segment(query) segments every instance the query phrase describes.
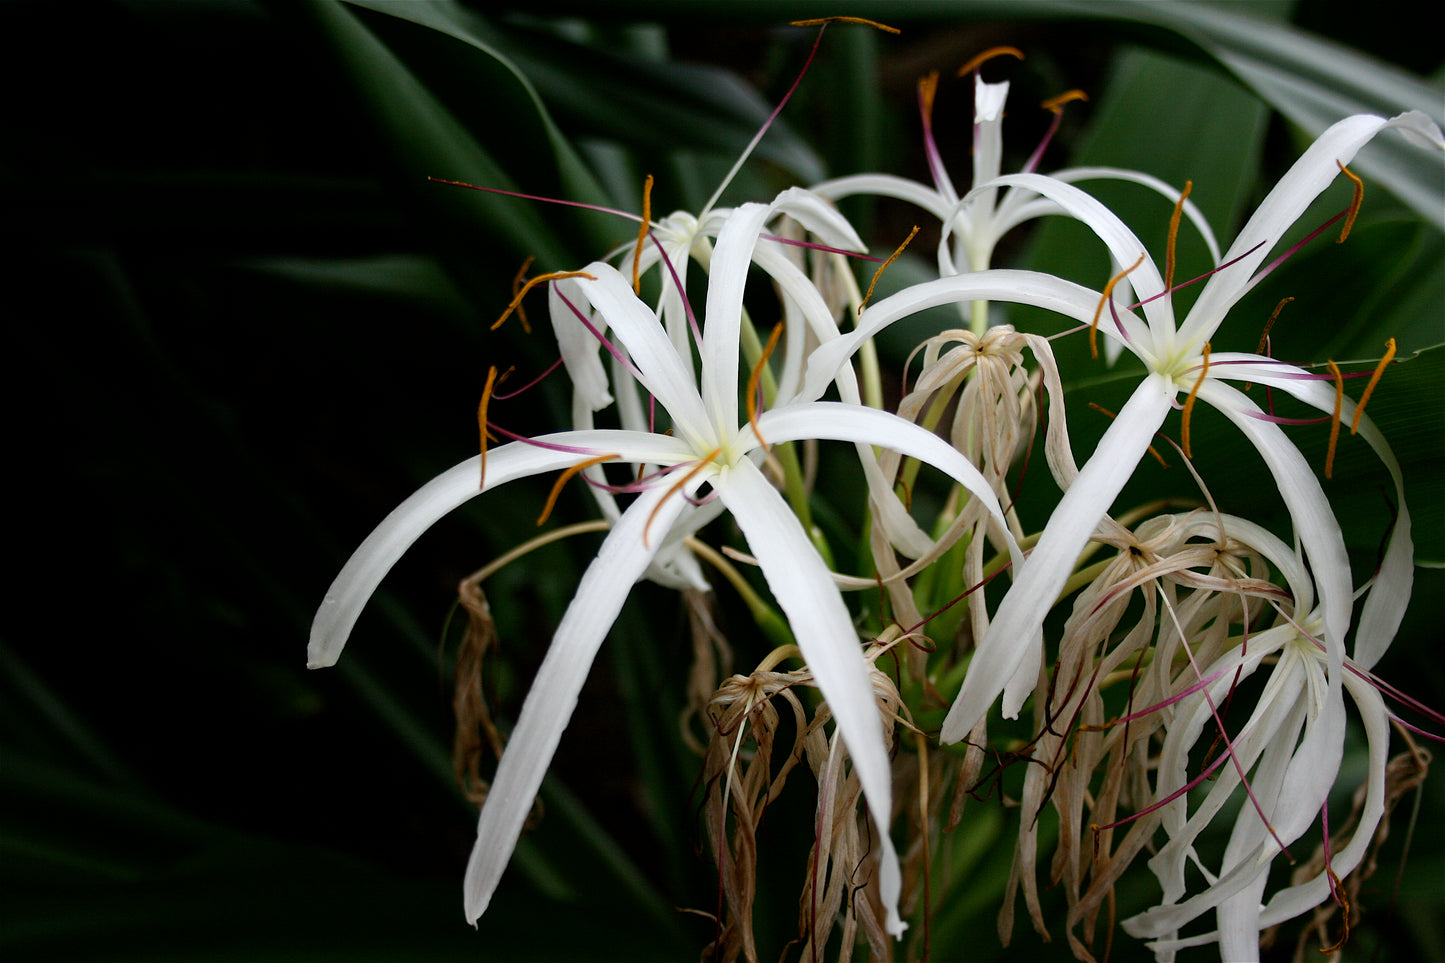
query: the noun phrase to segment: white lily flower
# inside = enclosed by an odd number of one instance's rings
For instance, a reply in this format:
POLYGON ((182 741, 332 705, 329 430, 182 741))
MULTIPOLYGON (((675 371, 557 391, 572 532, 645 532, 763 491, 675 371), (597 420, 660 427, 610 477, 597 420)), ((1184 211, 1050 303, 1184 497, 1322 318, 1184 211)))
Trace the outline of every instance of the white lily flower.
MULTIPOLYGON (((1009 82, 986 83, 978 70, 973 71, 975 91, 972 190, 960 197, 939 154, 932 132, 932 106, 938 75, 927 76, 919 82, 919 103, 923 124, 925 150, 933 186, 892 175, 869 173, 833 179, 814 186, 813 191, 832 199, 864 194, 896 198, 918 206, 940 221, 943 228, 937 254, 939 275, 944 277, 989 269, 996 244, 1009 230, 1038 217, 1066 213, 1058 203, 1024 185, 999 183, 1002 158, 1002 123, 1009 82)), ((1109 179, 1138 183, 1176 203, 1181 193, 1165 182, 1142 172, 1112 167, 1079 167, 1057 171, 1049 176, 1064 182, 1109 179)), ((1193 204, 1185 201, 1183 211, 1200 233, 1215 263, 1219 261, 1220 250, 1207 221, 1193 204)), ((1033 173, 1048 142, 1047 137, 1027 162, 1022 173, 1033 173)), ((1117 297, 1125 297, 1128 285, 1116 289, 1117 297)), ((978 318, 973 333, 982 333, 982 318, 978 318)), ((1060 108, 1054 105, 1056 127, 1060 108)))
MULTIPOLYGON (((998 608, 940 733, 944 743, 964 738, 1002 692, 1004 716, 1015 718, 1035 679, 1042 624, 1094 530, 1130 476, 1180 396, 1191 395, 1219 410, 1243 432, 1262 456, 1279 489, 1317 580, 1324 620, 1323 637, 1336 667, 1341 663, 1351 616, 1351 575, 1341 532, 1315 474, 1281 428, 1228 380, 1264 382, 1326 412, 1334 411, 1335 394, 1302 369, 1254 354, 1215 354, 1206 362, 1209 341, 1227 313, 1273 266, 1261 264, 1293 223, 1364 145, 1382 131, 1394 127, 1433 149, 1445 151, 1445 139, 1428 117, 1412 111, 1388 120, 1366 114, 1345 119, 1323 133, 1272 190, 1239 235, 1182 324, 1176 324, 1164 278, 1136 236, 1098 201, 1074 186, 1036 174, 1005 175, 994 186, 1017 185, 1047 197, 1095 231, 1119 263, 1137 263, 1131 274, 1145 318, 1119 308, 1099 328, 1144 362, 1148 374, 1118 414, 1052 514, 1038 542, 998 608)), ((815 390, 863 341, 897 319, 940 304, 983 299, 1034 304, 1086 323, 1095 320, 1107 296, 1061 279, 1032 272, 995 270, 926 282, 872 305, 851 333, 819 348, 810 359, 809 383, 815 390)), ((1361 619, 1370 629, 1368 664, 1378 657, 1398 626, 1412 579, 1410 521, 1398 465, 1369 418, 1359 419, 1359 431, 1381 457, 1397 485, 1398 515, 1386 557, 1361 619)), ((1342 414, 1348 420, 1356 407, 1345 399, 1342 414)))
MULTIPOLYGON (((758 416, 755 425, 739 412, 739 340, 745 279, 764 223, 778 207, 754 204, 738 207, 723 224, 712 259, 703 331, 694 331, 702 374, 694 377, 690 344, 681 352, 653 311, 633 294, 628 277, 604 262, 590 264, 582 276, 554 282, 557 304, 600 330, 605 323, 635 379, 671 418, 671 428, 575 429, 508 444, 486 453, 483 487, 476 486, 482 459, 474 456, 430 482, 393 512, 360 546, 338 576, 315 618, 309 652, 311 667, 334 664, 364 603, 396 560, 423 531, 468 499, 516 479, 575 466, 596 456, 657 468, 634 501, 622 510, 586 572, 532 684, 482 810, 465 886, 466 916, 474 922, 485 910, 507 863, 596 652, 633 584, 667 545, 691 529, 699 490, 735 520, 792 627, 803 657, 826 699, 858 773, 879 837, 879 882, 889 932, 898 936, 905 927, 897 912, 902 877, 889 834, 891 778, 878 712, 858 636, 832 576, 783 498, 758 468, 768 444, 814 438, 883 446, 932 464, 966 487, 1001 521, 1003 515, 989 484, 965 458, 936 436, 894 415, 854 404, 793 397, 758 416)), ((774 276, 820 331, 833 326, 822 299, 802 275, 778 269, 774 276)), ((851 367, 839 379, 840 391, 852 381, 851 367)))
POLYGON ((1199 672, 1201 678, 1215 680, 1173 706, 1156 776, 1156 799, 1168 799, 1189 783, 1189 755, 1200 739, 1212 739, 1219 709, 1236 685, 1268 663, 1274 663, 1257 704, 1226 750, 1217 760, 1219 771, 1190 811, 1190 797, 1180 796, 1163 805, 1160 823, 1170 838, 1148 862, 1164 890, 1161 904, 1124 922, 1124 929, 1136 937, 1149 938, 1159 961, 1173 960, 1177 949, 1217 942, 1224 961, 1258 960, 1260 932, 1314 908, 1332 895, 1331 873, 1341 879, 1360 865, 1383 814, 1389 741, 1388 715, 1379 690, 1356 664, 1347 661, 1344 673, 1319 640, 1326 627, 1326 615, 1315 606, 1305 562, 1269 532, 1235 522, 1231 537, 1244 538, 1278 567, 1290 585, 1294 607, 1274 627, 1252 635, 1199 672), (1264 900, 1271 863, 1282 849, 1301 837, 1314 824, 1340 771, 1346 720, 1341 681, 1365 724, 1369 756, 1365 804, 1348 843, 1332 853, 1323 871, 1264 900), (1217 872, 1204 867, 1194 842, 1239 790, 1243 773, 1251 771, 1248 800, 1242 803, 1217 872), (1181 938, 1178 930, 1212 909, 1216 913, 1217 930, 1181 938), (1187 897, 1186 867, 1192 863, 1202 871, 1209 885, 1187 897))

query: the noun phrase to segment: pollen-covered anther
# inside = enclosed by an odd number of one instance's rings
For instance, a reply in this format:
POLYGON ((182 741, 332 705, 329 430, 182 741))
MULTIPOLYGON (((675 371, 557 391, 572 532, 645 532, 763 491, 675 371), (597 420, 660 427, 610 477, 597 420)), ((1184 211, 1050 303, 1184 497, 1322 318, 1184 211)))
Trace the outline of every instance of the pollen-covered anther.
POLYGON ((1368 383, 1355 408, 1351 426, 1351 435, 1356 434, 1365 407, 1388 365, 1392 362, 1396 354, 1396 343, 1394 338, 1387 339, 1385 354, 1377 364, 1368 383))
POLYGON ((885 32, 896 35, 902 32, 898 29, 879 22, 860 17, 839 15, 827 17, 790 21, 791 26, 825 26, 831 23, 850 23, 866 25, 885 32))
POLYGON ((643 248, 651 222, 651 193, 654 182, 653 176, 649 173, 645 179, 643 194, 642 217, 639 226, 632 264, 632 285, 634 294, 640 296, 640 262, 643 248))
POLYGON ((516 312, 525 332, 531 334, 531 329, 523 305, 518 299, 526 282, 526 275, 534 261, 535 257, 528 255, 514 276, 511 286, 512 297, 516 302, 516 312))
POLYGON ((871 297, 876 285, 884 270, 900 256, 919 231, 919 226, 915 225, 905 239, 899 246, 876 270, 866 292, 859 305, 857 312, 861 315, 871 297))
POLYGON ((1332 478, 1333 463, 1335 456, 1339 434, 1344 393, 1343 376, 1337 364, 1332 360, 1328 360, 1327 364, 1335 382, 1335 400, 1333 412, 1331 418, 1331 427, 1327 451, 1325 474, 1326 478, 1332 478))
POLYGON ((1347 212, 1345 223, 1337 243, 1341 243, 1345 241, 1351 231, 1363 202, 1363 183, 1362 179, 1349 170, 1344 164, 1337 161, 1337 165, 1342 173, 1352 181, 1354 188, 1353 197, 1347 212))
POLYGON ((931 125, 933 107, 938 87, 939 75, 938 71, 931 71, 926 75, 919 78, 917 86, 921 113, 925 127, 931 125))
POLYGON ((481 476, 479 487, 485 488, 486 460, 488 444, 491 436, 488 426, 487 412, 491 397, 498 381, 498 372, 495 366, 490 365, 478 409, 478 419, 480 439, 480 472, 481 476))
POLYGON ((1175 204, 1170 219, 1166 252, 1165 290, 1173 289, 1173 279, 1176 263, 1176 256, 1177 238, 1183 207, 1192 189, 1192 181, 1187 180, 1175 204))
POLYGON ((751 371, 746 388, 745 400, 749 424, 765 452, 771 447, 762 435, 758 423, 758 391, 762 373, 783 332, 783 323, 779 322, 773 329, 761 355, 751 371))
POLYGON ((564 271, 547 273, 527 280, 520 290, 516 292, 506 309, 496 322, 491 326, 491 330, 495 330, 500 327, 511 314, 517 311, 526 295, 536 286, 550 281, 581 277, 590 280, 596 280, 596 276, 580 271, 564 271))
POLYGON ((552 511, 563 487, 572 477, 590 467, 611 460, 617 459, 619 455, 612 453, 607 453, 585 460, 562 471, 551 489, 536 523, 539 527, 546 522, 552 511))
POLYGON ((1011 56, 1019 60, 1025 59, 1024 54, 1015 47, 1004 45, 990 48, 973 57, 957 70, 956 76, 962 77, 980 68, 984 63, 1001 56, 1011 56))
POLYGON ((1089 330, 1089 345, 1092 358, 1097 359, 1098 355, 1097 344, 1097 331, 1099 320, 1105 305, 1109 300, 1115 285, 1143 263, 1148 255, 1142 253, 1137 261, 1128 268, 1111 278, 1101 293, 1100 299, 1093 316, 1089 330))
POLYGON ((1068 103, 1078 101, 1088 102, 1089 98, 1085 91, 1078 89, 1072 89, 1042 102, 1041 108, 1056 114, 1061 113, 1064 106, 1068 103))
POLYGON ((1181 415, 1181 436, 1182 448, 1186 458, 1192 458, 1190 429, 1192 412, 1195 400, 1200 387, 1206 378, 1210 364, 1210 344, 1206 343, 1203 350, 1202 366, 1198 377, 1186 398, 1181 415))

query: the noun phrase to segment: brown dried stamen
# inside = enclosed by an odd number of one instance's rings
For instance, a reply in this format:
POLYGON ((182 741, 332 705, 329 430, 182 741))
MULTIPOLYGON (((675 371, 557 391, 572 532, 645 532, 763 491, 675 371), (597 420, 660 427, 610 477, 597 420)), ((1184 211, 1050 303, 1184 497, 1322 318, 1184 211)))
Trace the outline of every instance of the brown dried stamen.
POLYGON ((1396 352, 1396 340, 1390 337, 1387 341, 1385 354, 1378 363, 1355 409, 1351 426, 1351 435, 1356 434, 1366 404, 1372 395, 1386 368, 1394 359, 1396 352))

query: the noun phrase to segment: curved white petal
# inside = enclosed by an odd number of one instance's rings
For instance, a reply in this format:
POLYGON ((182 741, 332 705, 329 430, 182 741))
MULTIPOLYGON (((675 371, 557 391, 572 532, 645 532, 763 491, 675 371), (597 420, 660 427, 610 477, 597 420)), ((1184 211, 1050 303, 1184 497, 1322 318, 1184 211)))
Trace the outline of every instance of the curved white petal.
MULTIPOLYGON (((572 451, 559 451, 521 442, 514 442, 488 452, 485 490, 480 485, 480 457, 475 455, 433 479, 393 510, 355 551, 334 580, 314 618, 308 648, 308 667, 319 668, 335 664, 361 611, 386 573, 423 532, 445 515, 478 494, 519 478, 568 467, 589 456, 572 451)), ((620 452, 632 460, 666 464, 676 462, 687 450, 674 438, 633 432, 600 430, 540 436, 533 441, 601 452, 620 452)))
POLYGON ((713 428, 723 438, 738 425, 740 339, 743 295, 755 246, 764 225, 772 213, 771 206, 751 203, 739 206, 722 226, 711 260, 700 351, 701 365, 701 394, 713 428))
POLYGON ((1023 555, 1009 529, 1000 504, 988 481, 968 459, 941 438, 916 424, 891 413, 861 406, 834 402, 812 402, 769 411, 760 417, 759 428, 770 443, 808 439, 845 441, 887 448, 931 465, 950 476, 984 504, 1000 526, 1015 565, 1023 563, 1023 555))
POLYGON ((596 654, 634 584, 649 566, 662 537, 688 503, 660 486, 644 493, 624 512, 584 574, 573 599, 564 614, 526 698, 480 813, 476 840, 464 877, 465 916, 473 925, 486 909, 514 849, 522 828, 596 654))
POLYGON ((1206 379, 1199 385, 1198 396, 1221 412, 1243 432, 1263 458, 1286 505, 1313 572, 1325 624, 1325 641, 1337 676, 1344 657, 1344 640, 1350 626, 1353 594, 1349 561, 1339 525, 1314 471, 1278 425, 1262 419, 1263 411, 1241 392, 1217 380, 1206 379))
MULTIPOLYGON (((1142 298, 1152 298, 1165 290, 1163 280, 1142 241, 1111 211, 1091 195, 1071 184, 1040 174, 1011 174, 996 178, 976 190, 1000 186, 1012 186, 1035 192, 1054 202, 1066 213, 1089 227, 1103 242, 1117 262, 1123 265, 1132 265, 1144 254, 1144 260, 1129 273, 1130 283, 1142 298)), ((1174 319, 1170 298, 1157 298, 1143 305, 1143 310, 1157 341, 1163 341, 1174 334, 1174 319)))
MULTIPOLYGON (((1387 650, 1395 635, 1409 602, 1414 576, 1412 525, 1411 516, 1405 497, 1403 474, 1390 446, 1373 421, 1365 414, 1359 420, 1358 432, 1374 450, 1390 474, 1396 490, 1396 517, 1385 554, 1363 607, 1356 631, 1353 660, 1363 668, 1371 668, 1387 650)), ((1335 393, 1333 386, 1305 374, 1301 369, 1256 357, 1255 355, 1224 355, 1225 362, 1239 361, 1211 371, 1234 380, 1250 380, 1282 390, 1322 411, 1333 412, 1335 393)), ((1345 397, 1341 410, 1342 422, 1353 422, 1357 403, 1345 397)))
POLYGON ((898 912, 902 876, 890 834, 891 808, 891 767, 882 736, 882 723, 855 627, 829 572, 786 502, 752 463, 745 460, 722 473, 716 480, 718 494, 737 522, 773 594, 785 612, 803 656, 829 706, 853 762, 878 834, 880 895, 886 914, 886 930, 899 937, 906 927, 898 912))
MULTIPOLYGON (((1172 203, 1176 203, 1181 193, 1179 189, 1151 175, 1133 170, 1102 166, 1090 166, 1065 169, 1053 172, 1050 176, 1068 183, 1093 179, 1117 180, 1139 184, 1152 190, 1168 199, 1172 203)), ((1193 202, 1186 199, 1183 208, 1184 216, 1193 224, 1205 243, 1213 263, 1218 264, 1221 259, 1221 252, 1212 229, 1204 215, 1193 202)))
MULTIPOLYGON (((932 307, 976 300, 993 300, 1033 305, 1085 323, 1090 322, 1099 303, 1099 292, 1044 273, 1009 269, 996 269, 941 278, 913 285, 868 307, 854 330, 818 347, 809 357, 801 398, 809 401, 822 397, 839 370, 862 343, 896 321, 932 307)), ((1141 338, 1145 331, 1142 321, 1130 312, 1120 310, 1120 318, 1131 338, 1141 338)), ((1119 337, 1107 312, 1099 326, 1101 332, 1111 337, 1119 337)))
POLYGON ((1223 257, 1225 262, 1242 257, 1240 261, 1209 279, 1180 331, 1181 339, 1202 343, 1207 341, 1229 310, 1255 283, 1254 272, 1270 255, 1283 235, 1340 173, 1338 164, 1348 164, 1359 150, 1383 130, 1394 127, 1417 136, 1420 141, 1445 151, 1440 130, 1422 112, 1410 111, 1388 119, 1372 115, 1357 115, 1343 119, 1323 132, 1270 191, 1223 257))
MULTIPOLYGON (((940 738, 945 744, 961 740, 983 717, 1029 655, 1028 647, 1038 645, 1043 621, 1064 586, 1084 546, 1152 442, 1154 435, 1169 411, 1173 390, 1165 379, 1152 373, 1141 383, 1110 426, 1049 519, 1041 537, 1000 604, 985 636, 979 643, 961 689, 943 723, 940 738)), ((1017 715, 1017 706, 1005 706, 1005 716, 1017 715)))
POLYGON ((862 174, 833 179, 813 186, 810 190, 824 197, 835 199, 864 194, 890 197, 909 202, 923 209, 941 221, 948 218, 952 204, 931 186, 892 175, 880 174, 862 174))
POLYGON ((592 262, 583 271, 595 279, 573 278, 555 281, 575 304, 579 298, 596 309, 625 348, 637 370, 643 385, 671 415, 679 434, 696 446, 702 446, 711 436, 706 429, 708 423, 694 380, 653 311, 633 293, 630 282, 615 268, 603 262, 592 262))

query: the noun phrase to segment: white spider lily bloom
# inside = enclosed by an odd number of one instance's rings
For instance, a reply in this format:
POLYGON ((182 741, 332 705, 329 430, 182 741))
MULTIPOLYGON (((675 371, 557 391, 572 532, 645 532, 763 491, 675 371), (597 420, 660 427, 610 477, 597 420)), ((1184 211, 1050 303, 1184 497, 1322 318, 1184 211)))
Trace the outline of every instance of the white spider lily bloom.
MULTIPOLYGON (((1135 235, 1098 201, 1074 186, 1038 174, 1005 175, 992 184, 1017 185, 1047 197, 1095 231, 1119 263, 1137 263, 1131 274, 1144 319, 1123 308, 1111 311, 1099 328, 1144 362, 1148 374, 1118 414, 1052 514, 1038 542, 998 608, 940 733, 944 743, 960 740, 979 722, 1002 692, 1004 716, 1015 717, 1036 680, 1042 624, 1094 530, 1142 458, 1171 409, 1192 392, 1231 420, 1259 451, 1276 482, 1315 575, 1324 622, 1323 638, 1334 665, 1340 666, 1351 615, 1351 577, 1341 531, 1315 473, 1278 425, 1227 379, 1267 383, 1327 412, 1334 409, 1334 393, 1320 390, 1318 376, 1259 355, 1219 354, 1206 363, 1207 344, 1231 307, 1271 269, 1263 261, 1295 221, 1363 146, 1384 129, 1396 128, 1432 148, 1445 151, 1445 137, 1422 113, 1412 111, 1390 119, 1361 114, 1341 121, 1322 134, 1261 203, 1181 324, 1177 325, 1163 277, 1135 235)), ((808 385, 817 392, 861 343, 895 320, 936 305, 975 300, 1001 300, 1037 305, 1086 323, 1094 319, 1106 296, 1071 282, 1034 272, 994 270, 929 281, 873 304, 853 332, 817 348, 809 362, 808 385)), ((1392 540, 1361 619, 1370 627, 1366 665, 1378 657, 1398 626, 1412 579, 1410 522, 1398 466, 1380 434, 1366 417, 1358 429, 1384 461, 1396 483, 1399 506, 1392 540)), ((1346 399, 1343 414, 1348 420, 1356 407, 1346 399)))
MULTIPOLYGON (((706 272, 711 270, 714 242, 734 211, 730 208, 707 208, 699 217, 680 210, 648 225, 648 243, 630 245, 618 266, 628 276, 635 265, 639 278, 655 270, 660 275, 661 289, 655 312, 691 375, 694 365, 688 303, 683 295, 690 267, 695 260, 706 272)), ((572 418, 574 428, 593 428, 595 414, 616 402, 618 420, 624 428, 647 431, 651 419, 637 383, 623 357, 612 355, 604 366, 597 334, 606 328, 606 317, 584 321, 562 302, 561 287, 550 288, 550 316, 564 366, 573 385, 572 418)), ((749 209, 749 220, 760 233, 768 221, 789 217, 825 246, 852 251, 866 250, 852 226, 828 201, 803 189, 791 188, 779 194, 760 217, 756 206, 749 209)), ((668 588, 709 588, 693 554, 678 537, 670 540, 648 569, 646 577, 668 588)), ((753 246, 752 263, 772 275, 786 303, 817 294, 811 284, 790 264, 777 243, 770 240, 753 246)), ((614 524, 621 512, 614 494, 601 484, 589 486, 604 517, 614 524)), ((694 532, 717 515, 715 508, 686 512, 694 532)), ((790 353, 802 354, 802 325, 789 333, 790 353)), ((890 518, 904 514, 895 497, 883 497, 885 515, 890 518)), ((584 475, 595 482, 602 482, 602 467, 585 468, 584 475)), ((883 493, 887 485, 874 481, 873 490, 883 493)), ((831 323, 820 336, 837 335, 831 323)), ((783 394, 796 393, 785 385, 783 394)))
MULTIPOLYGON (((1009 82, 987 83, 974 71, 975 94, 972 190, 960 197, 943 163, 932 134, 932 104, 937 75, 926 77, 918 83, 921 110, 926 154, 933 186, 888 174, 859 174, 826 181, 811 188, 817 193, 834 200, 853 195, 877 195, 900 199, 920 207, 939 220, 943 228, 937 254, 940 277, 989 269, 996 243, 1013 228, 1038 217, 1066 213, 1056 202, 1023 185, 1002 185, 996 182, 1002 170, 1002 123, 1009 82)), ((1067 182, 1101 179, 1121 180, 1141 184, 1176 203, 1181 192, 1161 180, 1141 172, 1111 167, 1081 167, 1055 171, 1050 177, 1067 182)), ((1206 220, 1194 205, 1186 201, 1183 210, 1201 235, 1215 264, 1219 261, 1220 249, 1206 220)), ((1026 163, 1022 173, 1033 173, 1047 144, 1047 139, 1026 163)), ((1115 288, 1117 297, 1125 297, 1128 285, 1115 288)))
POLYGON ((851 756, 878 832, 880 890, 890 934, 906 928, 897 911, 902 876, 890 838, 891 776, 879 717, 858 635, 832 576, 783 498, 758 468, 768 444, 808 439, 831 439, 894 449, 939 468, 983 501, 1002 525, 1002 512, 987 482, 967 459, 936 436, 894 415, 854 404, 793 399, 758 415, 755 428, 739 411, 739 339, 745 278, 768 206, 738 207, 720 233, 710 272, 704 330, 696 333, 702 373, 698 379, 652 310, 634 295, 628 279, 607 263, 592 263, 582 276, 555 282, 568 310, 594 323, 603 318, 635 378, 671 419, 672 434, 634 428, 563 431, 501 446, 486 454, 483 486, 476 486, 482 459, 472 458, 433 480, 394 511, 363 543, 341 571, 315 618, 309 652, 312 667, 334 664, 362 607, 393 563, 424 530, 469 498, 514 480, 579 464, 596 456, 654 468, 636 499, 621 512, 579 585, 533 682, 479 818, 478 837, 465 878, 466 917, 473 922, 487 909, 598 648, 632 587, 677 532, 691 530, 687 516, 702 494, 732 515, 791 625, 804 659, 826 699, 851 756))
POLYGON ((1163 805, 1160 824, 1170 838, 1148 862, 1164 890, 1161 904, 1122 923, 1133 936, 1150 939, 1159 960, 1173 960, 1177 949, 1217 942, 1224 961, 1258 960, 1260 932, 1310 910, 1332 895, 1331 872, 1339 880, 1355 869, 1365 855, 1384 810, 1389 741, 1388 714, 1379 690, 1354 663, 1346 663, 1344 674, 1319 641, 1326 619, 1315 605, 1304 561, 1280 541, 1262 529, 1236 521, 1229 533, 1250 543, 1278 567, 1290 586, 1294 609, 1270 629, 1251 635, 1208 667, 1198 667, 1202 678, 1216 680, 1173 706, 1156 775, 1156 797, 1165 800, 1189 783, 1190 751, 1202 740, 1216 739, 1218 714, 1234 687, 1264 666, 1274 662, 1256 707, 1216 761, 1218 773, 1196 797, 1180 796, 1163 805), (1347 844, 1330 854, 1324 870, 1263 900, 1272 861, 1281 850, 1305 834, 1318 817, 1340 770, 1347 716, 1340 681, 1364 722, 1369 752, 1365 803, 1347 844), (1194 847, 1195 840, 1232 799, 1241 805, 1217 872, 1204 866, 1194 847), (1217 930, 1181 938, 1179 929, 1214 909, 1217 930), (1202 891, 1187 896, 1186 868, 1192 862, 1208 880, 1202 891), (1249 773, 1249 798, 1238 800, 1242 772, 1249 773))

